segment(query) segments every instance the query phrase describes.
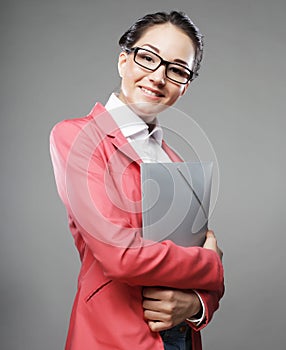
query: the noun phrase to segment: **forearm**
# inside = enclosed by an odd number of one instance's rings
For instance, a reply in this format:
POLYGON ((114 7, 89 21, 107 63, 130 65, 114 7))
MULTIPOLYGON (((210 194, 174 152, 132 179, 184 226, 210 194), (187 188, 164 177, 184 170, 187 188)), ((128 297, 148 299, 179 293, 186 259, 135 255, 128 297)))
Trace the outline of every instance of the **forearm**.
POLYGON ((201 298, 205 308, 205 312, 203 320, 200 323, 190 322, 189 323, 190 326, 197 331, 203 329, 212 319, 215 312, 219 307, 219 303, 224 293, 224 287, 223 283, 218 291, 197 291, 199 294, 201 298))
POLYGON ((91 234, 84 232, 83 236, 86 243, 93 253, 97 260, 101 265, 105 275, 111 279, 115 279, 129 284, 151 286, 164 286, 172 288, 197 289, 217 290, 223 278, 223 269, 220 259, 213 251, 197 247, 188 248, 178 247, 170 241, 166 241, 144 246, 144 241, 140 247, 122 247, 108 244, 99 240, 91 234))
MULTIPOLYGON (((158 285, 176 288, 217 290, 223 278, 223 268, 218 255, 211 250, 197 247, 187 248, 177 246, 170 241, 166 241, 158 243, 144 241, 141 236, 140 205, 140 198, 138 194, 138 180, 140 176, 138 169, 127 177, 132 181, 130 186, 137 195, 131 200, 125 196, 120 187, 118 187, 116 174, 112 173, 106 159, 100 158, 104 148, 99 148, 94 130, 81 130, 81 126, 70 122, 56 127, 51 134, 51 152, 58 191, 73 221, 84 241, 102 267, 104 274, 112 279, 116 279, 129 284, 154 286, 158 285), (92 138, 87 135, 92 134, 92 138)), ((116 160, 121 164, 124 158, 116 160)))

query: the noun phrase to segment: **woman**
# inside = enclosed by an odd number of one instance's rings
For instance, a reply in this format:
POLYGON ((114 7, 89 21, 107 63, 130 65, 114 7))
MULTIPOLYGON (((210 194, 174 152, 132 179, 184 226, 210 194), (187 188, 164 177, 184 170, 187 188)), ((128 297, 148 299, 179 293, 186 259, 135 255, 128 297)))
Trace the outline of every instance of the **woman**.
POLYGON ((182 161, 162 139, 160 128, 155 117, 166 108, 173 105, 186 91, 190 83, 197 74, 202 56, 202 38, 195 26, 185 14, 174 11, 168 14, 162 12, 146 15, 129 28, 119 41, 122 50, 119 55, 118 68, 121 79, 121 88, 119 94, 112 94, 106 105, 96 104, 89 115, 76 119, 66 120, 57 124, 51 132, 51 155, 59 194, 67 210, 70 229, 75 241, 82 263, 78 281, 78 289, 73 307, 65 350, 117 349, 156 350, 179 348, 196 350, 201 349, 200 330, 210 321, 223 293, 223 268, 221 262, 221 253, 213 233, 209 230, 204 247, 180 247, 168 240, 156 243, 144 241, 141 236, 142 221, 141 212, 140 165, 143 161, 149 162, 182 161))

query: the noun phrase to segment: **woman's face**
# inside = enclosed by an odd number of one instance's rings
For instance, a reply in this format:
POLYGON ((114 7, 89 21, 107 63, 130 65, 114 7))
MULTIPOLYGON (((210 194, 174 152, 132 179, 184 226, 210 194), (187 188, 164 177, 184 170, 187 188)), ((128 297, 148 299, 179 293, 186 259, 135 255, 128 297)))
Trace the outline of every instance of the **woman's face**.
MULTIPOLYGON (((133 59, 134 53, 127 54, 126 52, 121 52, 119 56, 118 65, 119 73, 122 79, 121 84, 121 90, 119 97, 124 103, 128 104, 130 108, 146 122, 150 122, 155 118, 157 114, 175 103, 179 97, 184 94, 189 84, 184 85, 168 80, 165 75, 165 66, 161 65, 156 71, 150 71, 136 64, 133 59)), ((145 48, 161 56, 164 60, 183 64, 192 70, 195 54, 195 47, 190 37, 177 27, 169 23, 165 24, 155 25, 149 28, 133 46, 145 48)))

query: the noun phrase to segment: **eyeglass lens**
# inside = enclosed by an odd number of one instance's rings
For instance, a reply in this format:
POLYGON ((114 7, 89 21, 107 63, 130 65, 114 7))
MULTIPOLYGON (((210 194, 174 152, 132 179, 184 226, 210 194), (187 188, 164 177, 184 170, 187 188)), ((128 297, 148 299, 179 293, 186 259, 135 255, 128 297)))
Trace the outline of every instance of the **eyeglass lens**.
MULTIPOLYGON (((162 58, 156 54, 151 52, 151 51, 140 48, 138 48, 135 53, 134 61, 141 66, 147 69, 154 71, 161 66, 162 58)), ((174 63, 168 63, 166 71, 166 76, 173 81, 185 84, 190 80, 192 76, 192 72, 185 68, 181 65, 174 63)))

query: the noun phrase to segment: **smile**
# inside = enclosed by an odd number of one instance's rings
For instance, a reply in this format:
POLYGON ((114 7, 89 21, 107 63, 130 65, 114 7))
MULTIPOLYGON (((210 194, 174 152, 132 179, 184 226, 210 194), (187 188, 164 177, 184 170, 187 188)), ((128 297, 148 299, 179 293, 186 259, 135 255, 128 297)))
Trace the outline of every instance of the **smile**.
POLYGON ((159 93, 161 92, 156 92, 152 90, 150 90, 144 87, 141 87, 141 90, 148 95, 158 97, 163 97, 163 94, 159 93))

